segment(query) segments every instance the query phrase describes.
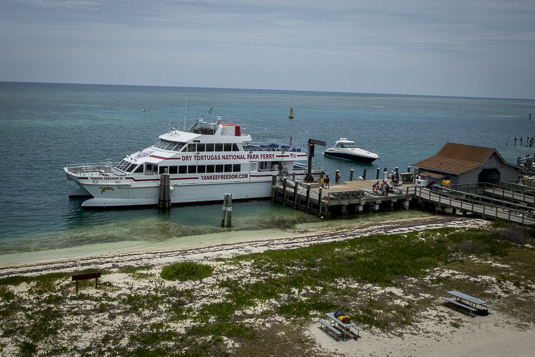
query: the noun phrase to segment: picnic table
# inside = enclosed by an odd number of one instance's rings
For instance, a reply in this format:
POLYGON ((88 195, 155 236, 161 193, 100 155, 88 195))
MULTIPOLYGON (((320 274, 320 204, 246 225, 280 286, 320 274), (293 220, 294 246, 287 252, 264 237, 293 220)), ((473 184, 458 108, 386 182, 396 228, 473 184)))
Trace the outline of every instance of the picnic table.
POLYGON ((470 315, 472 312, 476 312, 480 315, 488 315, 488 310, 491 306, 487 304, 487 302, 482 300, 460 292, 453 290, 455 291, 447 291, 448 294, 455 298, 455 300, 448 299, 443 297, 445 301, 455 304, 455 305, 466 309, 470 311, 470 315))
POLYGON ((351 328, 355 329, 357 332, 355 337, 359 337, 359 332, 363 330, 351 321, 351 322, 347 323, 344 323, 334 316, 334 313, 326 313, 326 315, 329 319, 330 325, 339 327, 339 328, 342 332, 345 338, 349 335, 353 335, 353 330, 352 332, 351 328))

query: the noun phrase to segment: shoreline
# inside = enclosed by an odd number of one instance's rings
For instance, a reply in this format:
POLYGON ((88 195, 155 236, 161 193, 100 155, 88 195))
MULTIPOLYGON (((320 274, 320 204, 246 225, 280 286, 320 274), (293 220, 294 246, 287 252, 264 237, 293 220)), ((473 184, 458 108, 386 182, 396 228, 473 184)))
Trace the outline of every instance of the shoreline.
POLYGON ((373 224, 333 231, 321 231, 312 233, 296 234, 289 237, 270 238, 194 247, 189 248, 121 253, 91 256, 74 259, 56 259, 27 264, 13 265, 7 265, 0 267, 0 279, 16 275, 30 276, 60 272, 70 273, 88 269, 102 269, 115 271, 131 267, 148 266, 161 267, 167 264, 185 261, 193 261, 197 262, 217 258, 228 258, 240 255, 262 252, 268 250, 291 249, 318 243, 357 238, 362 236, 391 234, 440 228, 466 228, 483 226, 491 223, 481 219, 455 216, 435 216, 424 218, 405 219, 384 224, 373 224))
MULTIPOLYGON (((337 242, 374 235, 397 235, 441 228, 465 229, 488 226, 492 222, 460 216, 433 216, 331 231, 301 234, 293 237, 214 245, 196 248, 115 254, 0 268, 0 279, 11 276, 34 276, 51 273, 72 273, 91 268, 103 269, 107 272, 99 281, 99 290, 89 281, 76 296, 70 277, 60 277, 49 290, 38 280, 3 289, 5 297, 16 296, 26 306, 32 305, 32 317, 23 322, 26 329, 48 313, 51 301, 62 301, 54 306, 62 313, 55 319, 66 326, 59 344, 67 352, 89 351, 95 348, 103 350, 112 342, 118 350, 133 348, 133 342, 153 331, 151 326, 163 324, 158 333, 169 333, 195 341, 196 335, 188 333, 205 325, 194 319, 174 319, 174 310, 187 311, 186 305, 194 309, 211 304, 225 306, 219 295, 225 295, 221 283, 227 281, 248 284, 259 277, 250 263, 217 260, 272 250, 293 249, 322 243, 337 242), (216 273, 202 282, 178 282, 163 280, 159 276, 163 266, 185 261, 203 263, 216 268, 216 273), (124 268, 151 267, 133 272, 124 268), (172 319, 163 323, 162 316, 172 319), (124 330, 131 336, 125 339, 124 330), (191 296, 182 292, 192 291, 191 296)), ((268 350, 270 355, 283 355, 289 345, 293 353, 301 349, 311 356, 388 356, 437 357, 465 354, 476 357, 487 357, 508 355, 530 356, 535 348, 532 329, 535 321, 530 308, 534 291, 499 281, 497 273, 472 275, 468 272, 450 266, 433 268, 418 278, 405 278, 387 286, 376 284, 360 284, 353 281, 338 281, 354 291, 358 290, 349 308, 350 315, 361 314, 371 306, 367 301, 377 301, 374 315, 381 320, 380 313, 396 314, 400 311, 412 314, 410 325, 401 325, 387 331, 373 323, 363 325, 358 337, 338 341, 318 326, 321 315, 317 310, 301 325, 297 326, 280 314, 264 315, 263 311, 277 310, 277 300, 242 311, 250 318, 238 320, 237 324, 251 325, 259 335, 257 341, 269 341, 270 347, 266 350, 233 335, 224 337, 221 348, 231 354, 260 355, 268 350), (486 316, 471 316, 444 303, 441 297, 447 290, 467 282, 492 295, 490 314, 486 316), (441 279, 450 282, 442 286, 441 279)), ((6 335, 0 340, 5 346, 3 352, 14 354, 21 348, 21 339, 6 335)), ((31 342, 42 351, 52 351, 55 347, 46 340, 38 339, 31 342)), ((468 259, 469 262, 500 267, 500 261, 482 261, 468 259)), ((306 300, 306 289, 297 296, 306 300)), ((14 316, 16 309, 11 307, 14 316)))

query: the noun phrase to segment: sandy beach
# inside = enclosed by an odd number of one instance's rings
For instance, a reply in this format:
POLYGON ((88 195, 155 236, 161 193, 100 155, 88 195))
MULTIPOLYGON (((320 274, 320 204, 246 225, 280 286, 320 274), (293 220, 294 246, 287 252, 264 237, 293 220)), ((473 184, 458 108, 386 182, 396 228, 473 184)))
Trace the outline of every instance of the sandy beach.
POLYGON ((146 252, 132 252, 121 254, 101 254, 88 257, 84 256, 71 259, 44 260, 34 264, 16 264, 0 266, 0 278, 15 275, 30 275, 45 274, 55 272, 73 272, 91 268, 117 270, 128 267, 148 266, 161 267, 168 264, 181 261, 202 261, 220 258, 228 258, 238 255, 263 252, 267 250, 284 249, 290 249, 317 243, 349 239, 363 236, 381 234, 391 234, 447 227, 455 228, 484 226, 490 222, 482 220, 448 216, 434 216, 430 218, 401 220, 385 224, 373 224, 349 230, 324 231, 302 235, 297 234, 291 237, 276 238, 248 241, 231 244, 201 246, 189 249, 158 250, 146 252))
MULTIPOLYGON (((500 282, 484 276, 475 277, 437 268, 425 277, 429 281, 445 277, 475 281, 486 286, 486 291, 504 298, 490 303, 492 307, 488 316, 470 316, 448 306, 433 292, 413 292, 408 284, 402 288, 374 286, 363 286, 360 291, 372 298, 387 298, 392 304, 415 305, 425 301, 425 308, 419 312, 417 322, 404 328, 386 333, 377 328, 364 326, 359 338, 337 341, 319 327, 318 318, 313 316, 303 328, 291 329, 295 333, 300 334, 306 342, 303 348, 309 355, 324 356, 429 356, 433 357, 458 355, 481 356, 535 356, 534 314, 531 310, 531 305, 535 300, 535 288, 527 293, 512 285, 505 287, 500 282), (511 305, 521 300, 528 306, 521 306, 517 312, 511 305)), ((115 288, 105 291, 109 298, 119 298, 124 295, 153 290, 157 287, 176 287, 176 283, 160 280, 159 275, 162 267, 177 262, 202 262, 219 268, 216 258, 227 258, 270 250, 291 249, 316 244, 350 239, 372 235, 401 234, 437 228, 485 227, 489 221, 464 217, 439 216, 431 218, 411 220, 333 232, 322 232, 289 238, 264 240, 191 249, 158 251, 98 256, 72 260, 54 261, 0 268, 0 278, 19 276, 32 276, 62 272, 71 274, 85 269, 94 268, 113 272, 102 277, 101 283, 115 288), (120 271, 126 268, 133 268, 151 266, 142 279, 137 279, 120 271)), ((77 351, 87 350, 97 340, 121 327, 117 322, 95 317, 84 327, 94 332, 89 333, 74 329, 70 338, 77 339, 77 351)), ((16 339, 6 337, 7 326, 3 323, 0 340, 1 354, 17 353, 16 339)), ((247 271, 237 272, 231 269, 218 272, 219 276, 203 280, 203 285, 209 285, 216 281, 229 278, 236 279, 247 275, 247 271)), ((23 299, 31 300, 32 284, 23 283, 14 288, 14 292, 23 299)), ((273 320, 258 320, 254 323, 269 326, 276 324, 293 328, 290 322, 281 317, 273 320)), ((252 355, 242 350, 237 342, 227 341, 229 355, 252 355)), ((60 283, 65 295, 72 294, 73 284, 68 279, 60 283)), ((90 285, 85 287, 85 293, 94 296, 102 293, 90 285)), ((187 323, 175 325, 176 331, 185 331, 189 327, 187 323)), ((207 302, 200 298, 193 303, 198 306, 207 302)), ((270 347, 264 355, 275 355, 270 347)), ((279 350, 277 355, 287 355, 279 350)))

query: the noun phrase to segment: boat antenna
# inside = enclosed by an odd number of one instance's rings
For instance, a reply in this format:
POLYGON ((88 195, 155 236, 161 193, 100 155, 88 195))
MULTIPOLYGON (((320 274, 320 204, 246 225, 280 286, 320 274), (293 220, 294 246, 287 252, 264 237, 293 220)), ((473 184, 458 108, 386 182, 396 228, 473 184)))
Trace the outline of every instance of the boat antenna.
POLYGON ((184 113, 184 132, 186 129, 186 124, 187 108, 187 97, 185 98, 184 113))

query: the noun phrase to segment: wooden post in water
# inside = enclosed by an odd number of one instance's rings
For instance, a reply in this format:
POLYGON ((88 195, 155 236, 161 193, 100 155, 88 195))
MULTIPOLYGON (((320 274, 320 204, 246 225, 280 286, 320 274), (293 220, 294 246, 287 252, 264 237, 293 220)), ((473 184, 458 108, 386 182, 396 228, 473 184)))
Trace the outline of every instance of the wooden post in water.
POLYGON ((171 207, 170 192, 170 176, 168 172, 168 171, 167 167, 162 175, 161 173, 160 185, 160 189, 158 205, 159 208, 165 208, 167 209, 171 207))
POLYGON ((232 224, 232 193, 227 193, 226 196, 228 196, 227 199, 227 227, 229 227, 230 228, 232 224))
POLYGON ((354 171, 352 168, 350 171, 350 177, 349 181, 353 181, 353 175, 354 171))
POLYGON ((294 193, 293 208, 296 209, 297 209, 298 195, 298 182, 295 181, 294 184, 294 193))
POLYGON ((283 184, 283 206, 287 205, 286 204, 287 194, 287 179, 288 178, 284 177, 283 184))
POLYGON ((366 180, 366 175, 367 171, 368 170, 364 169, 363 174, 363 180, 366 180))
POLYGON ((276 175, 272 175, 272 184, 271 199, 273 203, 276 201, 276 187, 277 177, 276 175))
POLYGON ((228 194, 225 194, 224 197, 223 203, 222 214, 221 227, 224 227, 225 223, 226 214, 227 210, 227 206, 228 194))
POLYGON ((323 190, 320 186, 319 190, 318 199, 318 217, 321 217, 322 213, 322 203, 323 205, 322 196, 323 190))
POLYGON ((309 212, 310 202, 310 197, 311 185, 309 184, 307 184, 307 188, 306 201, 306 212, 309 212))
POLYGON ((376 179, 379 180, 380 172, 380 168, 377 168, 377 174, 376 179))
POLYGON ((411 168, 412 167, 408 166, 407 171, 407 173, 410 173, 411 171, 410 172, 411 168))

